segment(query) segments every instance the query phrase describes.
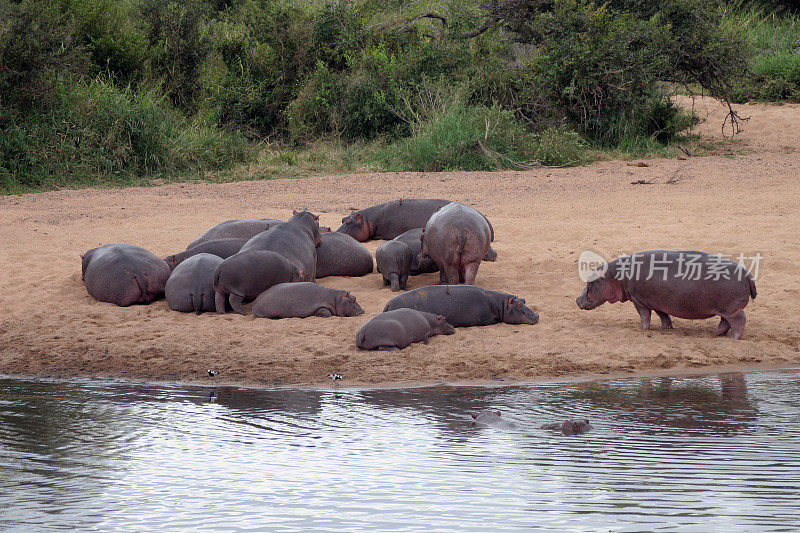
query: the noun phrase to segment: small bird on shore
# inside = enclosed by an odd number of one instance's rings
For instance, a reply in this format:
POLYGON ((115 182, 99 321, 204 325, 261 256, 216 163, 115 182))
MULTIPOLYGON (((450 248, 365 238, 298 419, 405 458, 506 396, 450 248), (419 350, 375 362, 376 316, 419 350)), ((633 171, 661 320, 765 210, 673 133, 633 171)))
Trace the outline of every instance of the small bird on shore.
POLYGON ((328 377, 332 379, 333 381, 342 380, 343 378, 344 377, 339 374, 335 373, 330 373, 332 374, 328 374, 328 377))
POLYGON ((216 377, 219 373, 218 371, 209 369, 207 372, 210 377, 212 378, 216 377))

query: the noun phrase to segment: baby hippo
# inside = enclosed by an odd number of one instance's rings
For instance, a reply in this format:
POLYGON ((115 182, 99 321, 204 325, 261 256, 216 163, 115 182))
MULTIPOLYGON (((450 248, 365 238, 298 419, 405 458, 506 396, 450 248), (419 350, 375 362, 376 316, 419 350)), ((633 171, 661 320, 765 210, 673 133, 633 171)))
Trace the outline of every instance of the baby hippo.
POLYGON ((741 339, 746 321, 744 310, 751 298, 755 299, 757 294, 754 280, 744 267, 722 256, 693 251, 668 251, 658 250, 641 252, 619 258, 608 263, 605 268, 595 271, 583 291, 576 300, 577 305, 584 310, 593 309, 606 302, 610 303, 631 301, 640 315, 642 328, 649 330, 652 310, 661 318, 662 329, 673 329, 671 316, 687 319, 703 319, 721 316, 716 335, 725 335, 730 329, 733 340, 741 339))
POLYGON ((302 282, 298 283, 283 283, 275 285, 257 297, 252 309, 254 316, 265 318, 304 318, 312 316, 326 317, 335 316, 341 316, 348 317, 363 314, 363 310, 349 291, 328 288, 313 282, 302 282))
POLYGON ((542 425, 540 429, 555 430, 560 430, 565 435, 573 435, 582 434, 592 430, 593 428, 589 423, 589 419, 584 419, 582 420, 566 420, 561 423, 550 423, 542 425))
POLYGON ((163 295, 166 282, 170 275, 170 270, 165 261, 143 248, 126 244, 109 244, 88 251, 82 255, 82 276, 89 294, 99 301, 113 303, 123 307, 138 303, 149 303, 163 295))
MULTIPOLYGON (((198 253, 181 262, 173 271, 166 283, 165 293, 168 305, 173 310, 183 312, 195 312, 199 314, 208 311, 215 311, 215 305, 214 272, 223 259, 217 256, 207 253, 198 253)), ((202 247, 202 243, 197 248, 202 247)))
POLYGON ((213 282, 215 293, 215 305, 217 313, 224 314, 226 310, 226 298, 233 310, 240 314, 245 314, 242 303, 247 300, 253 300, 260 294, 276 284, 300 281, 303 273, 293 264, 281 255, 275 252, 263 250, 249 250, 234 255, 222 261, 215 270, 213 282))
POLYGON ((397 292, 401 289, 405 290, 412 262, 413 257, 411 248, 404 242, 397 240, 389 240, 380 245, 375 254, 376 258, 377 270, 383 275, 383 286, 390 285, 393 292, 397 292))
POLYGON ((360 327, 356 335, 356 347, 366 350, 379 350, 386 351, 403 349, 413 343, 418 342, 427 343, 430 337, 441 334, 452 335, 456 330, 440 315, 404 308, 378 314, 360 327))

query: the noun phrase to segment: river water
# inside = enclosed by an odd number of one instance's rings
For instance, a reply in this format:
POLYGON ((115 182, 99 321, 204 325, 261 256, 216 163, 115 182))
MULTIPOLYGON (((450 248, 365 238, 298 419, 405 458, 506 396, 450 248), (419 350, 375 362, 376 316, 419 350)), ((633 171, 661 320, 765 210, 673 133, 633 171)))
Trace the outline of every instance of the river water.
POLYGON ((631 379, 500 387, 435 387, 389 390, 254 390, 223 387, 153 386, 111 382, 61 382, 0 378, 0 530, 30 531, 65 528, 125 531, 185 530, 488 531, 531 529, 610 531, 748 531, 800 529, 800 371, 783 371, 682 378, 631 379), (540 429, 542 423, 587 417, 595 430, 575 436, 540 429), (517 428, 471 426, 470 411, 497 410, 517 428))

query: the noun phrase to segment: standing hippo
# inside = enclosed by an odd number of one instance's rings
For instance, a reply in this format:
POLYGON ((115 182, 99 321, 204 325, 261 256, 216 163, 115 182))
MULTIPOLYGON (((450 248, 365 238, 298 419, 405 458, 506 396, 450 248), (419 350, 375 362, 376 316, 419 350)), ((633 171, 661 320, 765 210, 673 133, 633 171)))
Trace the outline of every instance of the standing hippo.
POLYGON ((375 254, 377 269, 382 275, 383 279, 383 286, 390 285, 393 292, 396 292, 401 289, 405 290, 413 257, 412 251, 407 244, 398 240, 394 239, 385 242, 378 247, 375 254))
POLYGON ((148 303, 163 295, 166 282, 170 275, 170 270, 165 261, 143 248, 126 244, 109 244, 87 251, 82 257, 82 276, 89 294, 99 301, 113 303, 123 307, 138 303, 148 303))
POLYGON ((455 329, 440 315, 436 315, 411 309, 404 308, 378 314, 360 327, 356 334, 356 347, 366 350, 379 350, 386 351, 403 349, 413 343, 420 342, 427 343, 430 337, 441 334, 449 335, 454 333, 455 329))
MULTIPOLYGON (((425 256, 421 256, 422 246, 422 235, 425 228, 416 228, 405 232, 394 239, 406 243, 412 251, 412 263, 410 269, 410 275, 415 276, 420 274, 436 272, 440 270, 437 264, 429 257, 425 256)), ((485 261, 496 261, 497 257, 497 252, 490 247, 486 256, 482 259, 485 261)))
POLYGON ((539 318, 537 314, 525 305, 525 301, 511 294, 483 289, 479 287, 467 285, 457 285, 453 286, 435 285, 416 289, 394 297, 385 305, 384 312, 402 308, 409 308, 444 316, 448 323, 456 327, 481 326, 503 322, 511 324, 536 324, 539 318))
POLYGON ((342 316, 346 317, 357 316, 364 312, 354 296, 348 291, 328 288, 309 281, 299 283, 284 283, 276 285, 259 295, 254 304, 252 310, 255 316, 265 318, 304 318, 312 316, 326 317, 335 316, 342 316))
POLYGON ((316 247, 320 245, 321 239, 318 221, 319 217, 307 211, 294 211, 292 217, 285 223, 276 226, 253 237, 243 245, 241 251, 258 250, 266 250, 275 252, 283 256, 303 273, 301 281, 314 281, 316 274, 316 266, 317 258, 316 247))
POLYGON ((381 240, 393 239, 404 232, 416 228, 422 228, 434 212, 441 207, 450 203, 450 200, 432 199, 402 199, 370 207, 354 212, 342 219, 342 226, 336 231, 347 234, 361 242, 374 239, 381 240))
POLYGON ((748 305, 750 298, 756 299, 757 292, 753 278, 744 267, 722 256, 693 251, 669 251, 659 250, 641 252, 619 258, 608 263, 604 271, 596 271, 576 301, 579 308, 589 311, 606 302, 610 303, 631 301, 640 315, 642 328, 649 330, 652 310, 661 318, 662 329, 673 329, 671 316, 688 319, 704 319, 719 315, 721 319, 716 334, 722 336, 730 330, 732 339, 740 339, 744 331, 746 319, 743 309, 748 305))
POLYGON ((422 236, 422 257, 428 256, 438 265, 440 272, 440 283, 457 284, 461 281, 468 285, 473 285, 481 262, 488 253, 492 236, 492 230, 486 218, 475 209, 453 201, 435 212, 428 221, 422 236))
POLYGON ((166 283, 165 292, 167 303, 172 310, 183 312, 194 312, 198 314, 215 310, 215 299, 214 276, 216 269, 224 260, 220 257, 207 253, 199 253, 181 262, 173 271, 166 283))
POLYGON ((301 281, 303 276, 297 267, 284 257, 276 252, 261 250, 249 250, 240 252, 221 262, 217 267, 214 273, 213 283, 215 291, 215 303, 216 311, 221 314, 226 313, 226 298, 234 311, 240 314, 245 314, 242 303, 247 300, 252 300, 269 288, 276 284, 301 281))
POLYGON ((373 268, 373 262, 372 255, 366 247, 348 235, 337 232, 323 232, 321 236, 321 244, 317 249, 316 278, 331 276, 349 276, 354 277, 363 276, 372 272, 373 268))
POLYGON ((247 219, 231 220, 223 222, 211 228, 189 244, 187 250, 192 248, 206 241, 227 238, 240 238, 249 239, 258 234, 270 228, 283 223, 284 221, 276 219, 267 218, 255 220, 247 219))
POLYGON ((554 430, 559 430, 565 435, 577 435, 586 433, 594 429, 589 423, 589 419, 585 419, 581 420, 566 420, 560 423, 550 423, 541 425, 541 429, 554 430))
POLYGON ((505 429, 513 429, 517 428, 516 424, 503 419, 500 411, 482 411, 475 413, 469 413, 473 420, 472 421, 472 426, 484 426, 495 427, 505 429))
POLYGON ((242 246, 246 243, 248 239, 240 238, 224 238, 205 241, 183 252, 177 253, 164 258, 169 267, 173 270, 180 264, 187 259, 195 255, 203 253, 215 255, 223 260, 239 252, 242 246))

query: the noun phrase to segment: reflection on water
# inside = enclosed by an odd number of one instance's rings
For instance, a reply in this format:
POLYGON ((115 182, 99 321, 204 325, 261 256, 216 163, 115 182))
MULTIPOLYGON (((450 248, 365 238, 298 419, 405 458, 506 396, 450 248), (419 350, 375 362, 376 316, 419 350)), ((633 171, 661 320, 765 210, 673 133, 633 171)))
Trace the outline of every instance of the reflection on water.
POLYGON ((223 387, 153 387, 114 383, 63 383, 0 379, 0 530, 70 527, 107 530, 206 529, 255 529, 494 530, 538 527, 559 530, 739 530, 800 528, 800 372, 794 371, 677 378, 501 387, 443 387, 389 390, 251 390, 223 387), (538 427, 567 418, 588 418, 596 429, 586 435, 567 437, 538 427), (517 428, 472 427, 469 413, 485 409, 500 410, 517 428))

